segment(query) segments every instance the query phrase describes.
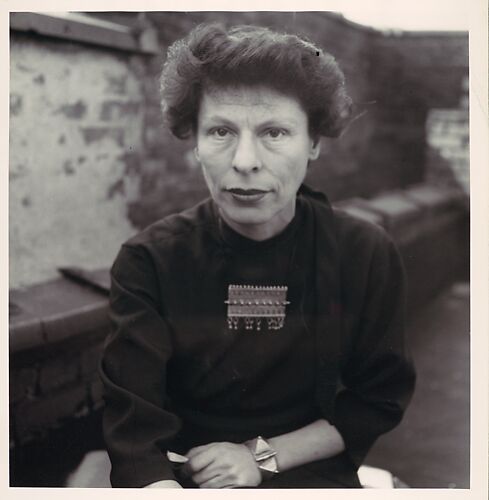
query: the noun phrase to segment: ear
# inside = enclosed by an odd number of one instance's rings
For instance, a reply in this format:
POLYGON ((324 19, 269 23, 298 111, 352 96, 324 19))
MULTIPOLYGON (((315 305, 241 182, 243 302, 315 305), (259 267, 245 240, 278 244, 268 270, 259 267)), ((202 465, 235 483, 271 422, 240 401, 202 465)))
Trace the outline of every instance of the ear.
POLYGON ((309 153, 309 160, 316 160, 319 156, 321 147, 321 143, 319 139, 315 139, 311 141, 311 143, 309 153))

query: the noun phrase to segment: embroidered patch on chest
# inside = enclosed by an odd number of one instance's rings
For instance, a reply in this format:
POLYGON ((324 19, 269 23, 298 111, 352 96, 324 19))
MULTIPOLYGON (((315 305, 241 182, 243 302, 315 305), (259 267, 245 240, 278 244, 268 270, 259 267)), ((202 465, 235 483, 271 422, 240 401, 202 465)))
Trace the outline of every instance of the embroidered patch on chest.
POLYGON ((227 305, 227 314, 228 328, 232 330, 237 330, 240 324, 244 324, 245 330, 253 330, 260 331, 262 328, 262 320, 266 325, 269 330, 278 330, 283 328, 286 315, 286 306, 291 303, 286 300, 288 287, 286 286, 259 286, 237 285, 229 285, 228 290, 228 298, 225 302, 227 305))

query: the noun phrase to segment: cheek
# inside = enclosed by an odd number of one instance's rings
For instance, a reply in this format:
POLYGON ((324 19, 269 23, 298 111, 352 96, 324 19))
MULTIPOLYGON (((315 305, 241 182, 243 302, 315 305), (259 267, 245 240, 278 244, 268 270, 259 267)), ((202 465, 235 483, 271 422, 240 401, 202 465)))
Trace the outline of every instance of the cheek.
POLYGON ((207 148, 202 148, 204 149, 199 149, 199 157, 201 166, 206 180, 215 182, 214 181, 219 177, 219 173, 221 169, 221 163, 222 163, 216 155, 209 152, 207 148))
POLYGON ((303 181, 305 177, 307 169, 307 162, 301 154, 300 156, 289 158, 277 164, 277 168, 275 170, 275 175, 279 182, 283 190, 289 192, 297 189, 303 181))
POLYGON ((202 162, 202 171, 208 188, 212 195, 219 193, 219 187, 221 183, 222 176, 219 172, 214 166, 209 166, 202 162))
POLYGON ((229 163, 229 149, 220 144, 216 145, 209 145, 204 143, 204 144, 198 147, 200 162, 212 176, 213 176, 226 169, 226 167, 229 163))
POLYGON ((233 147, 233 143, 231 137, 227 140, 222 140, 218 141, 211 138, 205 138, 207 137, 197 140, 197 147, 201 156, 210 159, 216 159, 229 156, 230 152, 233 147))

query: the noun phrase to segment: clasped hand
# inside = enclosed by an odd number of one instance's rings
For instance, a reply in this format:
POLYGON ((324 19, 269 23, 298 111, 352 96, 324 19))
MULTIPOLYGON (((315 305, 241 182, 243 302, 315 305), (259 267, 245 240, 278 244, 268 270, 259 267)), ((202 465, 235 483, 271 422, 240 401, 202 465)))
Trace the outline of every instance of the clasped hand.
POLYGON ((213 443, 193 448, 186 454, 189 460, 182 468, 182 473, 190 477, 201 488, 229 488, 252 487, 258 486, 261 481, 261 474, 251 452, 245 445, 226 442, 213 443))

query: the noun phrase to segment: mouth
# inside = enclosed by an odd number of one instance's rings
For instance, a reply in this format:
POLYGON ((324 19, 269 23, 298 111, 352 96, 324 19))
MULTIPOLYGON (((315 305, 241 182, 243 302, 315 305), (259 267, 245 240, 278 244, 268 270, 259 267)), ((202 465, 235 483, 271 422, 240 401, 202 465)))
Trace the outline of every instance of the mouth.
POLYGON ((254 202, 260 200, 270 192, 268 190, 256 189, 231 188, 225 190, 232 195, 236 199, 240 201, 250 202, 254 202))

